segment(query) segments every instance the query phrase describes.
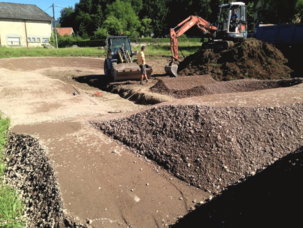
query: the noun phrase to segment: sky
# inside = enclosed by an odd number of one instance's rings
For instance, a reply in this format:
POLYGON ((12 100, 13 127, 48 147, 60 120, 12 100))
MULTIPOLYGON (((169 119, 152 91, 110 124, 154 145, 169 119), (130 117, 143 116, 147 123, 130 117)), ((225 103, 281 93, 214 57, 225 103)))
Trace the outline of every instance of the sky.
POLYGON ((60 16, 60 12, 62 9, 63 8, 71 6, 74 8, 75 3, 79 3, 79 0, 2 0, 4 1, 0 1, 1 2, 15 3, 26 4, 31 4, 35 5, 44 11, 49 15, 52 17, 53 17, 53 11, 51 6, 54 2, 55 8, 55 19, 57 20, 60 16))

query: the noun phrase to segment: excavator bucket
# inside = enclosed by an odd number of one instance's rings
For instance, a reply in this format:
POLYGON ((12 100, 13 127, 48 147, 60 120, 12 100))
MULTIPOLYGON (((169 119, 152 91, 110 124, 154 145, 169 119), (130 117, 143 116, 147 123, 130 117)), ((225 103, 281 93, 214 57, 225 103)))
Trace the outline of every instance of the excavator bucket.
POLYGON ((178 65, 167 65, 166 67, 165 65, 165 69, 164 67, 166 73, 171 76, 173 77, 177 77, 178 73, 177 75, 178 65))
MULTIPOLYGON (((113 65, 112 69, 111 74, 113 78, 113 81, 133 80, 140 80, 141 78, 141 70, 138 64, 136 63, 122 63, 124 64, 119 64, 113 65)), ((150 78, 153 71, 152 67, 151 66, 147 66, 146 69, 147 77, 150 78)))

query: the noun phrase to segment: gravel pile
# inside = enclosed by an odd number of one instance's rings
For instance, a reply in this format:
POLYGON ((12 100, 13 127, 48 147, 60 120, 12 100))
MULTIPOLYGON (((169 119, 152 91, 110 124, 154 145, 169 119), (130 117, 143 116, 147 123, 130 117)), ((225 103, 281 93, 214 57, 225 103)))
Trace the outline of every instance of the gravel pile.
POLYGON ((145 156, 162 166, 174 175, 190 184, 216 194, 226 187, 237 182, 242 178, 253 175, 258 169, 263 169, 278 159, 292 152, 303 144, 303 124, 302 120, 303 112, 303 104, 295 104, 291 106, 262 108, 232 107, 225 108, 197 106, 162 106, 122 119, 105 122, 93 122, 91 123, 108 135, 124 143, 135 152, 145 156))
POLYGON ((287 78, 292 71, 289 67, 285 65, 288 61, 284 56, 281 51, 271 44, 252 38, 250 38, 241 43, 237 43, 233 48, 216 53, 209 49, 205 50, 201 49, 195 53, 185 58, 180 64, 178 68, 178 75, 202 75, 207 74, 211 75, 214 79, 219 81, 224 80, 242 79, 246 78, 267 79, 276 79, 287 78))
POLYGON ((61 197, 53 168, 51 166, 48 158, 37 140, 30 136, 11 133, 8 139, 5 154, 5 161, 6 165, 5 176, 5 183, 15 187, 20 192, 21 198, 25 204, 25 214, 28 220, 27 227, 87 227, 80 224, 75 223, 72 218, 64 215, 61 197))

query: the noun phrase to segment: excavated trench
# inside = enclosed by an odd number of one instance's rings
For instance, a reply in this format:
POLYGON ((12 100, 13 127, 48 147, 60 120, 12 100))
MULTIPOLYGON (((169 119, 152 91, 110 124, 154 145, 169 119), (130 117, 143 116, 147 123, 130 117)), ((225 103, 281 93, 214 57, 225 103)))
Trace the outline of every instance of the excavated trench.
POLYGON ((202 96, 216 94, 237 93, 278 88, 295 86, 302 83, 303 79, 299 78, 275 80, 267 80, 245 79, 229 81, 217 81, 208 75, 201 75, 199 76, 182 76, 175 78, 168 77, 162 78, 164 77, 159 78, 155 77, 152 82, 143 86, 139 86, 137 81, 131 81, 112 83, 105 82, 103 78, 101 79, 97 77, 88 76, 84 77, 74 77, 73 79, 81 83, 85 83, 93 87, 95 87, 105 91, 117 94, 121 97, 142 105, 152 105, 168 101, 168 98, 158 97, 154 94, 167 95, 177 99, 196 96, 202 96), (143 88, 147 86, 147 89, 143 88))
POLYGON ((112 83, 108 81, 104 75, 104 77, 96 76, 86 76, 82 77, 73 77, 73 81, 74 80, 80 83, 84 83, 89 85, 89 86, 97 88, 107 92, 111 92, 112 93, 117 94, 121 97, 127 99, 136 103, 137 104, 150 105, 157 104, 163 102, 163 99, 157 97, 152 95, 152 93, 148 94, 141 89, 145 87, 140 86, 138 81, 132 81, 120 82, 112 83))

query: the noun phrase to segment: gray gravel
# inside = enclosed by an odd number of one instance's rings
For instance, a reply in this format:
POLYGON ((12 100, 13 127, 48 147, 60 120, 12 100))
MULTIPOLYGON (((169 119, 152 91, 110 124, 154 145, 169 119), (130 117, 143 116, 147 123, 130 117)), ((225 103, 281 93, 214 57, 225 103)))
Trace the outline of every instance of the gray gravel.
POLYGON ((93 122, 91 123, 108 135, 124 143, 136 153, 143 155, 156 162, 181 180, 212 193, 218 193, 226 187, 242 181, 249 176, 255 175, 258 170, 262 170, 277 160, 294 151, 303 144, 302 129, 303 104, 295 104, 287 107, 250 108, 246 107, 229 107, 225 108, 197 106, 163 106, 139 113, 127 118, 105 122, 93 122))

